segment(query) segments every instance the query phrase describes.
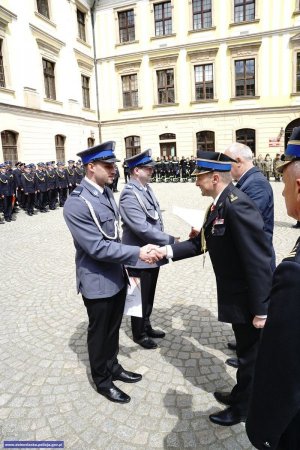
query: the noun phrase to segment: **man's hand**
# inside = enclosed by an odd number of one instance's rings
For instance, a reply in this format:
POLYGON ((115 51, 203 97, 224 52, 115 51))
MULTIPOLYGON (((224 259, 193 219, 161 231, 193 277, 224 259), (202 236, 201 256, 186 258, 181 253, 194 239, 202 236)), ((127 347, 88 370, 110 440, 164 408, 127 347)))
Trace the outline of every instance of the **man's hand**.
POLYGON ((252 323, 254 327, 260 329, 260 328, 264 328, 265 322, 266 322, 266 318, 260 318, 256 316, 255 316, 252 323))
POLYGON ((157 251, 159 248, 158 246, 151 244, 149 244, 145 246, 140 248, 140 252, 139 257, 142 261, 147 263, 152 264, 163 258, 158 254, 157 255, 157 251))
POLYGON ((194 238, 199 235, 200 231, 195 229, 195 228, 192 227, 189 236, 190 239, 194 238))

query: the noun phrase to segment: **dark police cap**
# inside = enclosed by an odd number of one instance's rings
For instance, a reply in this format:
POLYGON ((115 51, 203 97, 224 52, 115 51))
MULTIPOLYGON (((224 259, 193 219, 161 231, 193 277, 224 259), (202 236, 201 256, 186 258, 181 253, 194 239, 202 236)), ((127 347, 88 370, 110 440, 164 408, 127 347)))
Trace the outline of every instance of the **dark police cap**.
POLYGON ((6 168, 6 164, 4 163, 0 163, 0 169, 6 168))
POLYGON ((46 165, 44 164, 46 163, 41 162, 37 163, 37 165, 38 167, 42 167, 46 165))
POLYGON ((4 164, 7 165, 12 165, 12 161, 8 160, 9 161, 4 161, 4 164))
POLYGON ((108 163, 114 163, 119 161, 115 156, 114 150, 115 150, 115 141, 108 141, 93 147, 87 149, 76 154, 81 158, 83 165, 90 163, 90 162, 101 161, 108 163))
POLYGON ((63 166, 66 164, 64 162, 58 161, 57 164, 57 166, 63 166))
POLYGON ((155 166, 155 161, 153 161, 152 156, 152 150, 148 149, 140 153, 129 158, 125 158, 124 162, 125 161, 130 169, 135 168, 133 167, 144 166, 151 167, 155 166))
POLYGON ((229 172, 231 169, 232 162, 236 162, 234 159, 220 152, 206 151, 197 151, 197 157, 195 171, 191 174, 194 176, 200 175, 211 172, 215 171, 224 172, 229 172))
POLYGON ((289 164, 295 161, 300 160, 300 127, 295 127, 293 130, 287 145, 284 155, 282 155, 282 160, 283 162, 278 166, 277 167, 277 171, 282 172, 285 167, 289 164))
POLYGON ((67 160, 68 164, 74 163, 76 161, 72 160, 68 160, 68 162, 67 160))

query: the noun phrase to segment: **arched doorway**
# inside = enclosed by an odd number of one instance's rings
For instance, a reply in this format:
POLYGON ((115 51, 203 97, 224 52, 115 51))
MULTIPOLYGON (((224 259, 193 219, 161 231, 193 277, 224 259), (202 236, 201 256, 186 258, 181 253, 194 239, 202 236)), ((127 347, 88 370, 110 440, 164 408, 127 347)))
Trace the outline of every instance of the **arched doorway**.
POLYGON ((177 156, 176 145, 176 134, 170 133, 167 133, 159 135, 160 144, 159 142, 160 148, 160 155, 161 157, 165 156, 166 157, 172 156, 177 156))
POLYGON ((300 125, 300 118, 294 120, 287 125, 285 129, 285 133, 284 148, 286 148, 288 141, 289 140, 293 130, 295 127, 299 127, 300 125))

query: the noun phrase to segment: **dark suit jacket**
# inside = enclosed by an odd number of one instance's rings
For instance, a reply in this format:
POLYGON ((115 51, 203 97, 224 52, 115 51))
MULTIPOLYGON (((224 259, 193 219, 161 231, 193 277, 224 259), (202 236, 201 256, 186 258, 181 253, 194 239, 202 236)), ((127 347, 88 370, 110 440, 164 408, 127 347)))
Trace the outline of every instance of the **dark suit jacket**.
POLYGON ((274 206, 273 191, 271 185, 261 171, 257 167, 253 167, 243 175, 236 185, 239 189, 247 194, 253 201, 257 207, 260 211, 263 218, 265 231, 272 241, 274 225, 274 206))
MULTIPOLYGON (((222 192, 217 202, 215 210, 209 215, 203 227, 207 246, 216 276, 218 300, 218 319, 223 322, 234 323, 249 323, 255 315, 263 315, 267 313, 268 303, 272 277, 271 264, 271 250, 265 239, 263 229, 264 224, 261 215, 249 197, 231 184, 222 192)), ((172 246, 174 259, 181 259, 203 253, 200 235, 195 238, 172 246)))
POLYGON ((270 444, 269 448, 276 449, 281 436, 289 424, 300 409, 300 271, 300 237, 290 255, 279 264, 274 273, 268 317, 263 333, 256 365, 252 399, 246 424, 246 431, 251 442, 257 449, 266 449, 265 442, 270 444))

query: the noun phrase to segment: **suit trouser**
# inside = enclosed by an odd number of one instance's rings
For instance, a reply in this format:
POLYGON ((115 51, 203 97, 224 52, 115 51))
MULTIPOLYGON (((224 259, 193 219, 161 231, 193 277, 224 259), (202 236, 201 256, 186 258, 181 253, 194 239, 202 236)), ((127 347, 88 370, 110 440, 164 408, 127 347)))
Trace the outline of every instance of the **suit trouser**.
POLYGON ((130 275, 135 276, 140 278, 141 291, 142 303, 142 310, 143 318, 131 316, 131 320, 133 338, 138 340, 143 337, 147 336, 146 328, 151 326, 150 323, 150 317, 152 312, 155 293, 157 281, 159 273, 159 267, 155 268, 145 269, 129 269, 128 271, 130 275))
POLYGON ((84 303, 86 308, 89 319, 87 338, 87 343, 92 377, 97 387, 110 387, 112 383, 112 375, 117 375, 123 370, 117 359, 119 348, 119 331, 123 315, 127 286, 112 297, 95 299, 88 299, 83 296, 84 303))
POLYGON ((288 426, 286 430, 285 430, 280 439, 279 444, 276 450, 299 450, 300 448, 300 410, 295 416, 288 426))
POLYGON ((239 366, 236 375, 237 383, 233 388, 231 393, 234 399, 234 406, 241 414, 247 414, 253 383, 255 365, 261 334, 261 330, 254 327, 251 322, 243 324, 231 324, 235 335, 237 347, 236 351, 239 362, 239 366))
POLYGON ((65 202, 67 198, 67 193, 68 189, 67 187, 65 188, 58 188, 59 198, 59 204, 60 206, 64 206, 65 202))

